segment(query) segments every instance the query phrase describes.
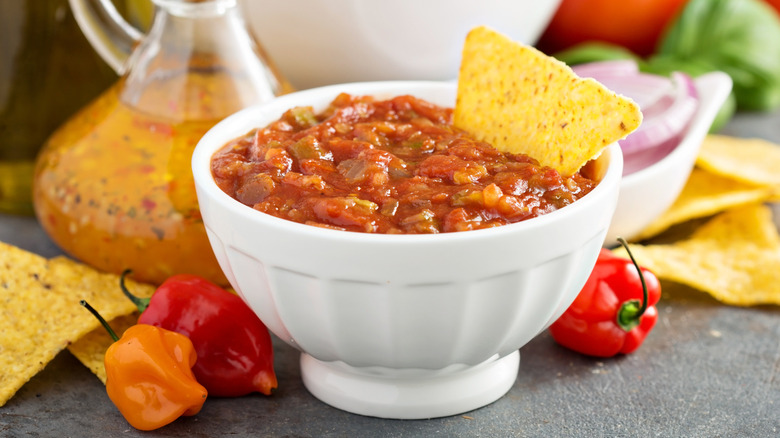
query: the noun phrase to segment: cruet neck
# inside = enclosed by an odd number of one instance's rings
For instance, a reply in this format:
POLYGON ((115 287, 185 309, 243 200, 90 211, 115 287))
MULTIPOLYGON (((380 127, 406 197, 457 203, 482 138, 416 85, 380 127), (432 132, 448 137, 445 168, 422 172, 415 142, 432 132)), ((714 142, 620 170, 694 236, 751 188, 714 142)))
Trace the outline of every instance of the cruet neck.
POLYGON ((220 15, 237 6, 236 0, 151 0, 159 10, 173 15, 193 18, 220 15))
POLYGON ((120 97, 124 103, 150 115, 162 115, 178 120, 207 119, 219 119, 247 106, 263 102, 287 91, 289 87, 273 67, 260 46, 249 31, 235 0, 153 0, 157 7, 153 23, 148 33, 129 58, 127 72, 124 76, 120 97))

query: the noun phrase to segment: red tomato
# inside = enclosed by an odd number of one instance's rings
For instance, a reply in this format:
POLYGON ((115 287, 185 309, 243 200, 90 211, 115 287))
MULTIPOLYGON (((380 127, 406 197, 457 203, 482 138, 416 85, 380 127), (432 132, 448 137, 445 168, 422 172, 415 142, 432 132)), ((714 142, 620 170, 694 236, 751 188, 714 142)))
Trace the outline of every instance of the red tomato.
POLYGON ((683 7, 687 0, 563 0, 537 46, 543 51, 549 54, 568 48, 576 44, 587 41, 597 41, 613 43, 624 47, 641 56, 646 56, 654 52, 658 41, 664 29, 683 7))
POLYGON ((764 0, 768 3, 779 13, 780 13, 780 0, 764 0))

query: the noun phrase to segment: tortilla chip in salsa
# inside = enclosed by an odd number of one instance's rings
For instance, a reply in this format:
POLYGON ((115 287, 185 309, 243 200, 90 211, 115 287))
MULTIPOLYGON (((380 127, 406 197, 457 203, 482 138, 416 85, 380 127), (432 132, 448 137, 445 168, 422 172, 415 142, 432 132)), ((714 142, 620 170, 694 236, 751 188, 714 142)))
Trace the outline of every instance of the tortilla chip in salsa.
POLYGON ((457 98, 454 110, 454 124, 504 152, 523 153, 567 176, 574 174, 588 161, 598 156, 605 147, 627 136, 641 124, 642 116, 639 106, 631 99, 618 95, 593 79, 578 77, 567 65, 533 48, 514 41, 503 35, 486 27, 477 27, 470 31, 464 44, 458 81, 457 98))

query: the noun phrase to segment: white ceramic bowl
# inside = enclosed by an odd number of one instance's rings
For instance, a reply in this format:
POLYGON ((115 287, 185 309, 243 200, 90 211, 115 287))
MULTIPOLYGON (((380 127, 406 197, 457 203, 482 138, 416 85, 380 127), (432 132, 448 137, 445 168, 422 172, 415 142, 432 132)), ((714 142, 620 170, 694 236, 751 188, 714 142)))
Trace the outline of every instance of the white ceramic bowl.
POLYGON ((489 229, 432 235, 378 235, 325 229, 291 222, 255 211, 228 196, 217 187, 210 172, 210 160, 214 152, 230 140, 277 119, 285 110, 298 105, 312 105, 319 111, 340 92, 388 97, 407 93, 443 105, 454 106, 456 84, 440 82, 379 82, 338 85, 298 92, 240 112, 219 123, 202 138, 193 154, 193 171, 202 215, 215 253, 232 286, 281 340, 302 351, 301 370, 305 386, 318 398, 341 409, 365 415, 394 418, 425 418, 452 415, 478 408, 503 396, 517 377, 520 348, 560 316, 577 295, 593 267, 614 211, 622 169, 622 157, 616 143, 602 153, 606 171, 600 183, 591 193, 563 209, 519 223, 489 229))
POLYGON ((296 88, 301 89, 330 84, 359 81, 394 80, 447 80, 456 78, 464 38, 469 29, 478 25, 488 25, 518 41, 533 44, 542 33, 561 0, 401 0, 389 1, 367 0, 245 0, 241 2, 248 22, 271 58, 296 88))
POLYGON ((610 247, 617 243, 617 237, 631 239, 636 236, 671 206, 682 190, 694 166, 699 149, 715 117, 731 91, 732 81, 727 74, 720 72, 712 72, 701 76, 695 79, 694 83, 700 99, 699 107, 685 135, 678 146, 673 149, 666 157, 643 169, 624 176, 620 186, 618 205, 606 238, 605 244, 610 247))

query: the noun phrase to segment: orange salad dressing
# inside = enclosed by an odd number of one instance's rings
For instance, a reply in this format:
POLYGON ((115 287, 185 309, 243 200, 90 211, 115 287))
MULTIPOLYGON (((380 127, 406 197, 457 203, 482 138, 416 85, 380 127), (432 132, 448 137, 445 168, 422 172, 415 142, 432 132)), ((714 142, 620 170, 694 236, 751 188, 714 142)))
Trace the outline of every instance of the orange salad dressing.
POLYGON ((195 71, 148 86, 131 107, 124 102, 123 79, 76 115, 51 136, 38 158, 34 188, 34 205, 41 225, 52 239, 68 254, 101 270, 117 273, 131 268, 136 279, 159 284, 172 274, 195 273, 223 285, 227 282, 212 252, 199 212, 190 164, 192 152, 201 136, 219 120, 241 107, 240 88, 218 85, 220 80, 236 82, 225 73, 211 74, 206 78, 195 71), (159 108, 166 117, 152 116, 138 108, 159 108), (176 101, 167 101, 172 86, 183 90, 176 101))

